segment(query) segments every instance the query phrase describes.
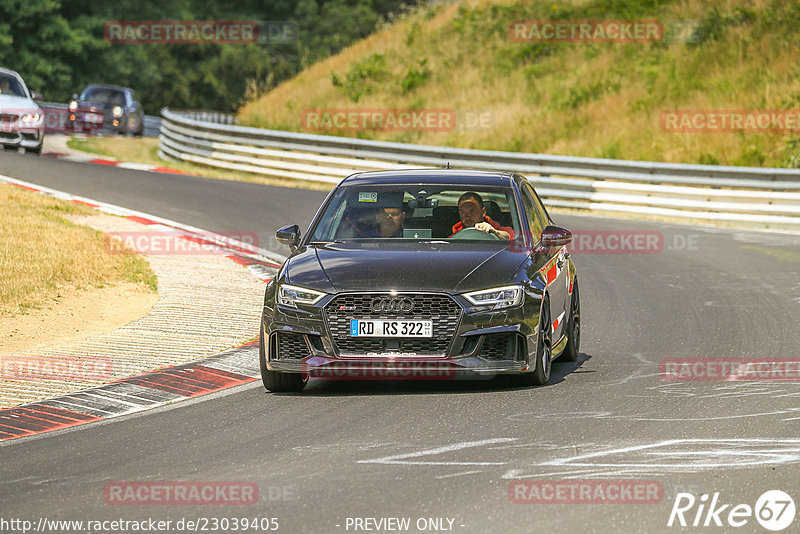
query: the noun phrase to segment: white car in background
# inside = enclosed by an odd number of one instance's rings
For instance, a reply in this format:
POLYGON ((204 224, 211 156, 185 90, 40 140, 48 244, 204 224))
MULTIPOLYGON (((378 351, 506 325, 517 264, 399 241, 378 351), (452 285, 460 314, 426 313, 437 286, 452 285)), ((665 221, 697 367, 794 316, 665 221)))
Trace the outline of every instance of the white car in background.
POLYGON ((35 93, 31 93, 19 74, 11 70, 0 68, 0 143, 6 149, 18 150, 23 148, 25 152, 41 153, 45 130, 45 119, 43 110, 38 106, 34 100, 35 93))

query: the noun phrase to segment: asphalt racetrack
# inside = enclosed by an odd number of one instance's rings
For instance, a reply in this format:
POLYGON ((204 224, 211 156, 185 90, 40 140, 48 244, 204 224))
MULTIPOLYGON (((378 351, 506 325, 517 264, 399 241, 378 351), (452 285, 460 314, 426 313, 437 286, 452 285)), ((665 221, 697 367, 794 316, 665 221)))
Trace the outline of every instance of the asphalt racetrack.
MULTIPOLYGON (((573 252, 581 288, 583 330, 580 361, 554 364, 550 381, 542 388, 512 388, 502 380, 361 382, 314 379, 301 394, 270 394, 257 381, 216 394, 109 421, 0 443, 0 514, 4 520, 125 520, 206 521, 207 531, 233 531, 209 520, 275 518, 278 532, 600 532, 767 532, 755 515, 792 511, 773 496, 758 500, 767 490, 783 490, 800 505, 800 381, 763 377, 751 380, 667 380, 665 359, 800 359, 800 236, 555 213, 556 224, 593 237, 573 252), (245 482, 258 485, 258 502, 240 505, 117 504, 104 492, 109 484, 133 481, 157 483, 183 481, 245 482), (626 484, 658 489, 653 499, 642 501, 632 492, 614 502, 581 502, 569 488, 596 487, 597 481, 620 488, 626 484), (636 235, 659 235, 656 248, 609 253, 610 235, 636 235), (688 527, 668 526, 675 504, 679 504, 688 527), (751 507, 751 515, 729 516, 739 504, 751 507), (718 513, 709 518, 712 499, 718 513)), ((280 225, 298 223, 304 231, 325 193, 136 171, 7 153, 0 155, 0 174, 149 213, 216 232, 257 232, 261 247, 289 255, 274 243, 274 232, 280 225)), ((784 532, 798 531, 799 516, 784 532)))

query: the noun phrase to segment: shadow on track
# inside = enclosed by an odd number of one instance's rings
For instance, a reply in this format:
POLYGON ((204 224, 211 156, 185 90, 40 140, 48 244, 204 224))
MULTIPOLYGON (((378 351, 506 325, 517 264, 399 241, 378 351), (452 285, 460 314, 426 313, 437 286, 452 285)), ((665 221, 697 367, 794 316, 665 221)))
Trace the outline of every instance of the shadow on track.
MULTIPOLYGON (((414 380, 388 379, 384 380, 340 379, 314 378, 309 381, 305 389, 298 393, 266 393, 272 395, 291 397, 296 396, 314 397, 335 396, 400 395, 454 393, 463 394, 467 393, 513 391, 517 390, 538 389, 534 386, 518 386, 513 383, 513 377, 508 375, 493 375, 484 377, 441 380, 426 379, 414 380)), ((552 387, 564 381, 566 376, 572 373, 580 373, 579 368, 592 356, 581 352, 577 362, 562 362, 558 359, 553 361, 550 378, 543 387, 552 387)))

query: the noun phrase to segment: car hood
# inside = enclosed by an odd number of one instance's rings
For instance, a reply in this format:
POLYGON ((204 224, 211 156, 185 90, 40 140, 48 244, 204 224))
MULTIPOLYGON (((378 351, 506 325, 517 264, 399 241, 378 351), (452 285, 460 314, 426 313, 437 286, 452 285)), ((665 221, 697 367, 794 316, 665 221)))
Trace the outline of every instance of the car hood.
POLYGON ((99 101, 83 100, 78 101, 78 105, 80 109, 90 109, 93 111, 101 110, 99 111, 107 111, 112 109, 117 104, 112 104, 108 102, 99 101))
POLYGON ((368 290, 373 291, 442 290, 459 292, 480 289, 504 284, 511 278, 527 257, 526 253, 498 243, 442 242, 372 242, 354 242, 309 246, 299 250, 285 264, 287 282, 328 292, 368 290))
POLYGON ((39 106, 31 99, 24 97, 2 94, 0 94, 0 113, 23 113, 27 112, 34 113, 41 113, 39 106))

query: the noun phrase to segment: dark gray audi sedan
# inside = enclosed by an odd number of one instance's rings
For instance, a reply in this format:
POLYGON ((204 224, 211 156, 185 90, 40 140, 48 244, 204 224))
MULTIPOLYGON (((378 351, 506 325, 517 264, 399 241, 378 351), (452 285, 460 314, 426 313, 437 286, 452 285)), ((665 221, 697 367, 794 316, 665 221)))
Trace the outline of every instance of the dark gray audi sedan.
POLYGON ((580 339, 580 305, 576 270, 567 248, 573 238, 570 232, 555 225, 528 179, 518 174, 455 170, 361 172, 344 179, 327 197, 303 237, 297 225, 285 226, 276 233, 278 241, 291 247, 292 253, 266 289, 261 323, 260 362, 264 387, 273 392, 300 391, 311 376, 335 379, 442 379, 510 374, 523 386, 547 383, 553 358, 578 359, 580 339))

